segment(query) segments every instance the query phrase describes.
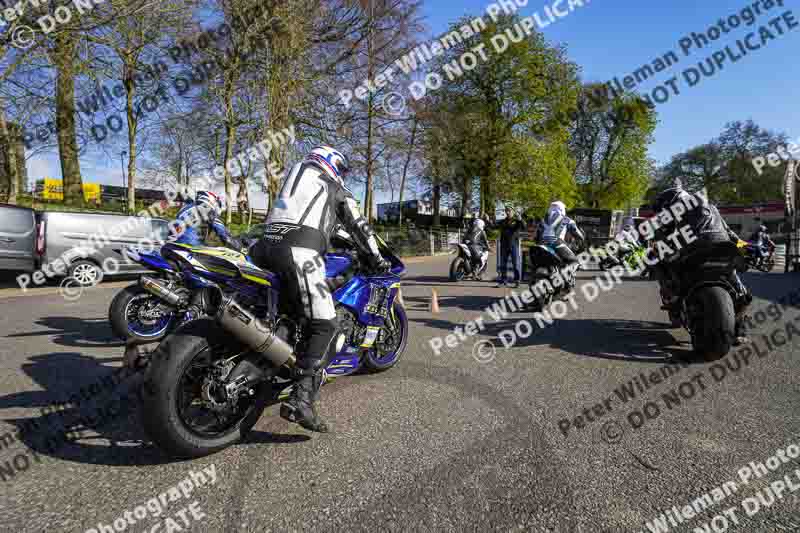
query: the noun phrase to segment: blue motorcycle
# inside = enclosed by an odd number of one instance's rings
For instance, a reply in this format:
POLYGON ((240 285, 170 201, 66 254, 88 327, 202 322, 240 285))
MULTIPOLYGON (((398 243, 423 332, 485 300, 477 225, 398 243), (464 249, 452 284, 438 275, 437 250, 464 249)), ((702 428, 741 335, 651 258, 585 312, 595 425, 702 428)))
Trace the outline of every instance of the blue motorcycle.
POLYGON ((138 283, 126 287, 115 296, 109 307, 109 319, 113 333, 119 338, 137 344, 156 343, 183 322, 197 318, 197 313, 191 310, 193 290, 209 286, 209 282, 198 276, 191 276, 179 271, 176 264, 165 259, 159 252, 154 250, 148 251, 127 247, 116 251, 127 261, 138 263, 151 270, 155 274, 141 276, 138 283))
MULTIPOLYGON (((184 458, 205 456, 230 446, 244 437, 256 423, 265 407, 278 402, 291 391, 290 370, 303 346, 306 319, 297 312, 297 302, 280 302, 280 279, 271 272, 259 269, 239 252, 167 243, 162 250, 163 257, 177 264, 180 271, 206 279, 210 285, 197 291, 205 317, 187 322, 166 337, 151 356, 142 387, 143 424, 149 438, 170 456, 184 458)), ((347 234, 341 233, 333 244, 339 251, 326 255, 326 283, 333 296, 339 321, 339 330, 326 360, 326 380, 360 371, 384 371, 396 365, 405 350, 408 337, 408 321, 404 308, 396 299, 405 267, 387 244, 378 238, 381 254, 392 264, 388 273, 371 273, 347 234)))

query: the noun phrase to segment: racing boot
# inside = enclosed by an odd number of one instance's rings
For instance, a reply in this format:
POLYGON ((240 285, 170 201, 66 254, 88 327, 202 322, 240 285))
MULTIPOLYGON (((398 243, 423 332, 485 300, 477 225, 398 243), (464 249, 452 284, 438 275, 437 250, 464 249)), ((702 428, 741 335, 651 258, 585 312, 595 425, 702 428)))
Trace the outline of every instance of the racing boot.
POLYGON ((316 406, 320 396, 319 392, 322 382, 323 370, 295 368, 295 374, 297 378, 294 388, 289 397, 281 406, 280 416, 290 422, 296 423, 308 430, 323 433, 329 432, 329 427, 321 418, 317 412, 316 406))

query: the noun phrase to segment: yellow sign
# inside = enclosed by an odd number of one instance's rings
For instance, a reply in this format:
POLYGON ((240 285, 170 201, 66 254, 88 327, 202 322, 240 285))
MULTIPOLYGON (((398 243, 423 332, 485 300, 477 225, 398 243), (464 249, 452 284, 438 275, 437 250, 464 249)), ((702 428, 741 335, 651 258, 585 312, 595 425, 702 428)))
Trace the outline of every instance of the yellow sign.
POLYGON ((98 203, 100 202, 101 196, 101 188, 100 184, 90 183, 86 183, 82 185, 84 198, 86 202, 92 201, 98 203))
MULTIPOLYGON (((44 186, 42 195, 44 199, 55 200, 63 200, 63 184, 61 180, 46 178, 44 180, 44 186)), ((82 185, 84 200, 88 202, 92 201, 99 203, 101 199, 101 184, 86 183, 82 185)))
POLYGON ((44 180, 43 199, 59 200, 63 200, 63 191, 62 180, 58 180, 46 178, 44 180))

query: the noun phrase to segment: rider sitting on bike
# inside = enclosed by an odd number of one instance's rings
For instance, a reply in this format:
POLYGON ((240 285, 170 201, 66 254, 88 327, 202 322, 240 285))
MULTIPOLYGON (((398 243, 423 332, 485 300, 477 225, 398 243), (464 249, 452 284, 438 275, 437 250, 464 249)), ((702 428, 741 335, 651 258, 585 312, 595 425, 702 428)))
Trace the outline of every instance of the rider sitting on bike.
POLYGON ((757 231, 752 236, 750 242, 755 257, 759 266, 763 263, 765 256, 770 250, 774 249, 775 245, 767 231, 766 226, 761 225, 757 231))
MULTIPOLYGON (((693 200, 691 193, 683 189, 681 183, 658 194, 654 206, 656 215, 671 209, 674 204, 693 206, 684 216, 685 223, 693 232, 695 239, 688 242, 671 257, 663 258, 653 269, 660 285, 664 311, 668 311, 673 322, 677 322, 675 315, 678 311, 677 306, 680 300, 677 293, 676 274, 673 265, 680 264, 679 260, 713 248, 717 244, 727 242, 737 243, 740 239, 728 226, 715 206, 709 203, 707 198, 701 194, 695 194, 693 200)), ((736 314, 735 346, 748 341, 744 331, 745 312, 752 300, 752 295, 734 270, 728 281, 737 293, 737 297, 734 302, 734 310, 736 314)), ((681 229, 677 220, 657 228, 654 241, 668 242, 666 238, 681 229)))
POLYGON ((624 261, 627 256, 637 248, 641 247, 638 233, 635 228, 635 222, 633 217, 626 217, 620 229, 614 239, 619 246, 618 261, 624 261))
POLYGON ((273 271, 281 280, 281 304, 289 303, 308 319, 307 336, 304 350, 299 353, 297 363, 293 371, 296 384, 289 398, 281 407, 280 413, 282 417, 312 431, 327 432, 329 429, 316 410, 326 358, 335 355, 338 323, 334 302, 326 281, 325 255, 338 220, 347 230, 364 251, 375 271, 386 272, 391 266, 381 255, 373 231, 359 211, 356 201, 343 182, 349 170, 348 160, 342 153, 330 147, 316 147, 300 162, 295 165, 286 179, 268 216, 264 236, 251 249, 251 256, 256 266, 273 271))
POLYGON ((194 201, 188 201, 179 211, 173 224, 173 236, 171 241, 192 246, 199 246, 205 244, 197 228, 203 221, 207 221, 210 228, 219 238, 226 247, 238 250, 242 250, 242 244, 230 234, 220 218, 224 204, 219 195, 208 191, 201 191, 197 193, 194 201))
POLYGON ((485 231, 485 222, 476 215, 469 227, 463 239, 463 243, 468 246, 471 254, 471 259, 473 271, 478 271, 483 268, 484 255, 489 249, 488 240, 485 231))
POLYGON ((585 241, 585 235, 578 227, 576 223, 566 215, 566 205, 560 201, 554 201, 551 204, 539 229, 536 241, 540 244, 548 245, 553 248, 561 260, 568 266, 574 268, 579 264, 578 259, 566 242, 565 238, 568 233, 581 241, 585 241))

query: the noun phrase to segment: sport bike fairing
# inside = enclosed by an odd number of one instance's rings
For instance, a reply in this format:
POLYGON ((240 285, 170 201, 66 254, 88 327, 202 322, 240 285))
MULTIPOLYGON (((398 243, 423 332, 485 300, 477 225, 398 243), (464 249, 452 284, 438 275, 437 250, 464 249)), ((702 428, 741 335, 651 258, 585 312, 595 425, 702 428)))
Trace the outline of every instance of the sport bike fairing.
POLYGON ((162 250, 168 255, 174 255, 190 266, 195 273, 216 282, 228 282, 234 279, 241 279, 265 287, 279 288, 279 278, 271 272, 260 269, 250 261, 248 257, 241 253, 228 248, 216 248, 173 243, 167 243, 162 250))
POLYGON ((125 257, 129 259, 153 270, 175 271, 174 270, 173 266, 163 258, 163 256, 156 250, 149 252, 145 252, 138 248, 128 247, 123 247, 120 253, 125 257))
MULTIPOLYGON (((386 253, 392 265, 391 273, 373 276, 355 275, 331 294, 335 304, 350 311, 359 324, 366 327, 366 334, 360 346, 342 346, 330 365, 330 373, 342 375, 356 371, 360 365, 360 351, 373 347, 379 331, 391 312, 400 284, 399 275, 404 269, 401 261, 391 253, 386 253)), ((193 273, 216 282, 230 283, 234 281, 244 282, 242 289, 248 286, 258 290, 271 289, 278 295, 280 286, 278 277, 271 272, 260 269, 249 261, 245 255, 229 249, 200 247, 171 243, 166 254, 178 256, 193 273)), ((326 254, 326 277, 330 278, 343 275, 352 267, 353 260, 348 254, 326 254)))

